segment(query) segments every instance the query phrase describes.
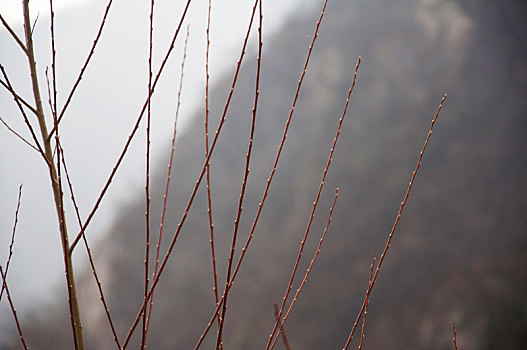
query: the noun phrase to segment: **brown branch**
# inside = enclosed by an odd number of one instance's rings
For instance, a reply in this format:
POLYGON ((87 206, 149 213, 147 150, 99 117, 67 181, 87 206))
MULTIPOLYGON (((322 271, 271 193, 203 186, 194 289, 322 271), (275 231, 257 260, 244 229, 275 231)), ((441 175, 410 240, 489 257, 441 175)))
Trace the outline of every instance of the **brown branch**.
MULTIPOLYGON (((214 242, 214 229, 212 208, 212 204, 210 184, 210 163, 208 162, 206 170, 206 178, 207 200, 208 207, 207 212, 209 221, 211 254, 211 260, 213 280, 213 291, 216 305, 218 305, 218 292, 217 273, 214 242)), ((208 0, 208 9, 206 35, 206 54, 205 67, 206 73, 205 96, 205 120, 204 124, 205 128, 205 157, 207 157, 209 152, 209 134, 208 130, 209 114, 209 59, 210 37, 211 2, 211 0, 208 0)), ((218 318, 218 328, 220 324, 220 322, 218 318)))
POLYGON ((381 267, 385 257, 390 247, 391 241, 400 219, 409 196, 418 171, 421 166, 422 158, 427 146, 432 133, 433 128, 442 108, 442 106, 447 96, 446 93, 441 100, 435 116, 431 123, 428 133, 423 146, 419 154, 417 164, 413 172, 406 192, 401 203, 393 226, 389 234, 387 241, 374 274, 371 285, 368 289, 367 293, 355 322, 345 345, 343 349, 346 350, 351 342, 358 323, 365 309, 366 301, 370 294, 374 286, 381 267))
MULTIPOLYGON (((160 266, 159 271, 150 288, 149 295, 152 293, 156 286, 164 269, 187 217, 200 184, 206 172, 206 167, 209 162, 226 119, 226 115, 231 101, 245 53, 247 44, 255 13, 256 7, 254 7, 247 32, 244 41, 241 54, 237 64, 231 87, 224 108, 223 113, 213 139, 209 153, 203 165, 199 176, 192 191, 186 207, 178 225, 168 249, 160 266)), ((144 302, 130 329, 124 344, 123 345, 125 348, 136 327, 140 317, 146 305, 144 302)), ((256 6, 256 4, 258 0, 254 1, 256 6)))
MULTIPOLYGON (((22 187, 22 183, 19 187, 18 194, 17 207, 16 207, 14 223, 12 231, 11 239, 8 256, 5 267, 5 276, 7 279, 7 276, 13 252, 13 247, 15 238, 16 228, 17 227, 19 210, 21 203, 22 187)), ((4 290, 4 286, 2 283, 2 287, 0 293, 0 302, 3 295, 4 290)))
POLYGON ((32 144, 22 136, 13 129, 4 121, 2 117, 0 117, 0 120, 8 130, 25 143, 30 147, 36 151, 40 153, 40 151, 32 144))
MULTIPOLYGON (((95 51, 98 42, 101 36, 106 20, 108 14, 113 0, 109 0, 106 7, 99 29, 90 51, 81 69, 76 81, 71 89, 68 97, 65 104, 62 109, 58 118, 58 123, 60 123, 65 112, 75 92, 90 61, 95 51)), ((54 135, 52 134, 56 131, 55 126, 51 131, 47 137, 49 139, 54 135)))
MULTIPOLYGON (((318 36, 318 29, 322 20, 327 1, 326 0, 320 17, 317 23, 314 35, 311 43, 308 52, 301 76, 298 83, 295 95, 285 127, 275 160, 269 177, 264 192, 262 199, 259 204, 256 216, 254 220, 247 240, 244 247, 242 249, 240 257, 236 266, 228 288, 230 289, 236 277, 249 245, 253 237, 255 229, 257 224, 271 185, 285 141, 287 137, 287 132, 291 121, 302 84, 309 62, 313 46, 318 36)), ((225 292, 224 292, 215 311, 214 312, 210 322, 207 325, 194 349, 198 349, 201 345, 219 311, 219 309, 224 299, 225 292)))
MULTIPOLYGON (((29 109, 36 115, 38 114, 37 110, 32 106, 23 98, 15 92, 9 84, 0 79, 0 84, 13 95, 14 99, 19 102, 25 106, 29 109)), ((4 67, 1 65, 0 63, 0 67, 4 67)))
POLYGON ((2 278, 2 286, 3 290, 5 288, 9 303, 11 310, 15 320, 16 325, 22 344, 25 347, 23 348, 27 350, 29 349, 25 341, 21 327, 17 315, 16 309, 14 306, 7 284, 6 275, 5 277, 1 264, 0 266, 0 274, 2 278))
POLYGON ((83 227, 77 235, 70 248, 70 252, 72 252, 84 232, 91 221, 110 185, 122 161, 128 150, 128 148, 137 131, 148 104, 148 100, 154 92, 156 86, 164 69, 173 49, 181 27, 187 13, 190 4, 192 0, 188 0, 179 22, 178 26, 172 38, 172 40, 154 80, 152 87, 145 101, 134 126, 112 171, 89 215, 83 227))
POLYGON ((14 31, 8 24, 0 13, 0 20, 4 26, 6 28, 13 38, 21 48, 27 56, 27 49, 23 42, 22 41, 14 31))
MULTIPOLYGON (((303 239, 302 239, 299 251, 291 275, 290 280, 285 293, 283 299, 279 314, 279 317, 281 317, 290 292, 292 288, 293 281, 303 252, 304 246, 309 234, 311 226, 324 184, 327 172, 331 164, 334 151, 339 138, 343 121, 347 113, 347 111, 350 101, 351 95, 355 86, 358 70, 361 63, 361 57, 359 57, 356 66, 352 84, 348 92, 343 112, 340 118, 337 131, 331 147, 326 165, 324 169, 321 181, 315 198, 310 216, 303 239)), ((279 323, 275 322, 273 329, 269 337, 267 347, 266 345, 266 350, 268 350, 275 334, 279 323)))
MULTIPOLYGON (((37 147, 41 155, 48 164, 48 161, 33 128, 21 104, 22 99, 15 93, 13 88, 10 82, 4 67, 0 63, 0 69, 6 81, 4 86, 11 92, 16 103, 28 128, 37 147)), ((38 111, 37 114, 38 116, 38 111)))
POLYGON ((453 322, 453 342, 455 350, 458 350, 457 341, 457 334, 455 324, 455 322, 453 322))
MULTIPOLYGON (((155 279, 158 271, 160 247, 161 243, 167 204, 168 194, 171 178, 171 172, 175 150, 175 146, 177 127, 179 111, 181 99, 181 93, 183 85, 184 70, 186 58, 186 52, 189 34, 189 27, 187 27, 187 33, 184 46, 184 50, 181 68, 180 82, 177 97, 177 105, 175 115, 171 150, 170 154, 170 158, 168 166, 167 181, 166 180, 165 191, 163 201, 163 207, 160 222, 160 230, 157 243, 156 250, 155 266, 154 267, 153 279, 155 279)), ((149 296, 150 301, 146 326, 148 331, 151 313, 152 313, 154 293, 149 296)))
MULTIPOLYGON (((366 303, 364 312, 363 323, 362 321, 361 337, 360 342, 357 350, 361 350, 365 336, 365 328, 367 315, 367 311, 369 303, 369 296, 367 292, 366 293, 366 299, 365 297, 366 303)), ((371 287, 373 277, 374 267, 376 259, 374 256, 373 259, 371 266, 370 264, 370 276, 369 278, 368 291, 371 287)))
MULTIPOLYGON (((285 330, 282 325, 281 329, 281 333, 284 345, 286 348, 286 350, 291 350, 291 348, 286 334, 285 330)), ((275 319, 279 320, 278 315, 278 303, 276 302, 274 302, 274 311, 275 319)))
MULTIPOLYGON (((145 250, 144 273, 144 302, 147 303, 147 298, 149 283, 149 270, 150 232, 150 153, 150 149, 151 105, 151 96, 150 92, 152 89, 152 70, 153 30, 154 0, 151 0, 150 6, 149 25, 149 45, 148 68, 148 87, 147 110, 146 135, 146 151, 145 200, 146 204, 145 219, 146 228, 145 233, 145 250)), ((141 350, 145 350, 146 346, 147 329, 147 314, 146 309, 143 313, 141 344, 140 347, 141 350)))
MULTIPOLYGON (((295 294, 287 312, 282 321, 275 337, 272 345, 271 350, 273 349, 281 333, 283 334, 283 328, 297 300, 298 296, 300 292, 303 288, 321 249, 321 247, 325 238, 331 222, 332 218, 332 214, 338 198, 339 189, 337 187, 335 194, 334 199, 329 211, 328 220, 325 227, 317 248, 313 257, 307 269, 304 277, 300 285, 295 294)), ((277 322, 280 322, 279 316, 277 318, 277 322)), ((278 316, 278 311, 276 315, 278 316)))
POLYGON ((239 199, 237 215, 234 221, 234 228, 231 246, 231 251, 228 260, 228 265, 225 284, 225 293, 222 311, 222 313, 218 320, 219 324, 216 348, 220 350, 223 349, 222 338, 223 325, 224 325, 228 299, 230 281, 237 237, 242 211, 246 187, 250 170, 249 169, 254 136, 259 95, 262 47, 262 25, 263 19, 262 0, 258 1, 259 7, 259 24, 258 31, 259 35, 257 65, 255 83, 255 87, 254 102, 252 110, 252 116, 251 125, 248 148, 246 156, 246 161, 239 199))

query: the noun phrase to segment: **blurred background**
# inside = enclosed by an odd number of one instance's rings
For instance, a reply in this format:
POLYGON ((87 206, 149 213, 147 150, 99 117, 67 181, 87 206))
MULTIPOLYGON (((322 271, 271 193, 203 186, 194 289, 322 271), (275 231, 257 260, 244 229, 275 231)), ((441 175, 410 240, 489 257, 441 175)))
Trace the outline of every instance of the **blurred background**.
MULTIPOLYGON (((365 348, 451 348, 452 321, 456 322, 459 347, 463 349, 524 349, 527 345, 526 261, 527 233, 525 120, 527 81, 525 2, 449 1, 445 0, 361 1, 334 0, 328 4, 275 179, 242 269, 229 299, 224 345, 235 350, 264 347, 273 325, 273 301, 281 301, 303 235, 359 54, 363 59, 355 89, 295 284, 299 284, 324 228, 336 186, 341 190, 327 239, 286 328, 293 349, 341 349, 361 306, 373 256, 380 256, 442 94, 449 94, 373 294, 368 313, 365 348)), ((88 215, 117 158, 146 98, 148 70, 148 2, 115 2, 98 48, 61 125, 61 138, 83 219, 88 215)), ((46 169, 39 156, 2 127, 0 131, 0 250, 2 265, 8 255, 19 184, 24 183, 16 240, 8 280, 30 348, 72 348, 59 237, 46 169)), ((239 245, 244 243, 261 199, 322 5, 321 1, 269 1, 264 2, 263 51, 260 96, 250 175, 241 223, 239 245)), ((119 337, 125 336, 141 303, 143 294, 145 138, 144 123, 87 233, 119 337)), ((193 347, 214 310, 206 194, 203 183, 157 291, 148 346, 153 349, 193 347)), ((223 284, 248 142, 256 66, 257 32, 255 26, 224 128, 211 163, 211 181, 219 285, 223 284)), ((168 206, 164 245, 170 240, 204 161, 204 92, 207 1, 192 2, 184 28, 190 24, 177 146, 168 206)), ((226 99, 250 15, 251 3, 213 2, 211 26, 211 130, 215 130, 226 99)), ((56 34, 59 105, 63 104, 89 51, 105 7, 104 1, 56 2, 56 34)), ((153 98, 152 232, 158 231, 185 35, 183 31, 153 98)), ((82 246, 74 253, 87 347, 104 349, 115 347, 82 246)), ((27 63, 19 47, 4 29, 0 32, 0 59, 19 94, 32 101, 27 63)), ((158 68, 183 8, 184 2, 155 2, 154 70, 158 68)), ((49 3, 34 1, 35 43, 42 90, 46 92, 44 70, 50 64, 49 3)), ((19 349, 18 338, 7 303, 3 299, 0 308, 0 348, 19 349)), ((0 117, 25 136, 25 126, 8 91, 0 91, 0 117)), ((20 9, 10 2, 1 2, 0 12, 21 36, 20 9)), ((68 215, 71 236, 78 234, 71 206, 68 215)), ((213 348, 215 328, 203 348, 213 348)))

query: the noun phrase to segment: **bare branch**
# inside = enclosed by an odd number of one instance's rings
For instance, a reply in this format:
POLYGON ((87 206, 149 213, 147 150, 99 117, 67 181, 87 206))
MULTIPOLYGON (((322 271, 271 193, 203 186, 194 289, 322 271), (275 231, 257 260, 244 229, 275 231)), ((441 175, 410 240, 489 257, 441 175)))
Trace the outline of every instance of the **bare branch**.
POLYGON ((14 31, 8 24, 5 20, 1 14, 0 15, 0 20, 4 26, 6 28, 13 38, 21 48, 27 56, 27 49, 23 42, 22 41, 14 31))
MULTIPOLYGON (((9 248, 9 252, 5 267, 5 278, 7 278, 7 276, 13 252, 13 248, 18 220, 19 208, 20 208, 22 191, 22 185, 23 187, 22 183, 19 187, 17 205, 15 213, 14 225, 13 226, 11 238, 11 242, 9 248)), ((4 284, 2 284, 2 287, 0 293, 0 301, 2 297, 4 290, 4 284)))
POLYGON ((7 284, 6 278, 3 271, 1 264, 0 267, 0 274, 2 278, 2 282, 3 288, 5 288, 9 303, 12 313, 14 317, 17 328, 20 338, 21 342, 24 347, 24 349, 28 350, 29 349, 25 341, 21 327, 17 316, 16 309, 14 306, 7 284))
POLYGON ((32 144, 8 125, 7 122, 4 121, 2 117, 0 117, 0 120, 8 130, 21 140, 27 144, 30 147, 36 151, 40 153, 40 151, 32 144))
POLYGON ((433 128, 442 108, 442 106, 447 96, 446 93, 441 100, 435 116, 431 123, 428 133, 423 146, 419 154, 417 164, 413 172, 406 192, 401 203, 394 223, 390 233, 389 234, 385 247, 381 255, 370 287, 369 287, 361 308, 344 347, 343 349, 346 350, 351 342, 352 341, 355 330, 362 315, 365 310, 366 305, 366 301, 370 294, 374 286, 381 267, 385 257, 388 251, 395 231, 397 227, 413 185, 415 179, 421 164, 422 158, 427 146, 432 133, 433 128))
POLYGON ((138 129, 143 116, 148 104, 148 100, 153 93, 161 75, 172 52, 181 27, 187 13, 190 4, 192 0, 188 0, 179 22, 178 26, 173 36, 172 40, 155 78, 146 100, 141 110, 134 126, 112 171, 89 215, 83 227, 77 235, 70 248, 70 252, 73 251, 76 245, 92 219, 109 187, 118 169, 128 150, 128 148, 138 129))

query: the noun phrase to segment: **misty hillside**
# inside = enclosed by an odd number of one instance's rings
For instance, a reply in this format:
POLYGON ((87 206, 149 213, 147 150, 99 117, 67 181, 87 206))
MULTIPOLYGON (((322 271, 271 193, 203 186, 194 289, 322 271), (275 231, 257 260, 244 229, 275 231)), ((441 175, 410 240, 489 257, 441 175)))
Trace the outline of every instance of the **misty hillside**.
MULTIPOLYGON (((342 349, 364 298, 372 256, 380 256, 442 94, 449 93, 411 195, 372 294, 367 316, 365 349, 452 349, 452 321, 456 322, 459 349, 527 349, 527 186, 526 165, 527 56, 525 19, 526 5, 520 1, 358 1, 334 0, 328 4, 277 172, 246 258, 229 298, 224 337, 224 349, 255 349, 264 347, 274 322, 273 303, 282 299, 353 77, 358 55, 363 58, 358 78, 293 290, 298 286, 322 234, 336 186, 341 190, 325 244, 285 329, 293 349, 342 349)), ((148 341, 149 349, 192 349, 214 311, 206 188, 203 182, 156 293, 148 341)), ((320 9, 316 6, 309 18, 292 18, 275 37, 266 39, 262 61, 260 96, 248 185, 240 226, 236 260, 247 237, 273 163, 320 9)), ((256 65, 254 40, 238 81, 224 127, 211 161, 211 187, 219 287, 222 292, 249 137, 256 65)), ((100 242, 94 245, 96 263, 119 336, 124 338, 143 300, 145 208, 143 188, 136 188, 136 201, 122 204, 121 212, 100 242)), ((198 112, 187 133, 178 135, 163 242, 165 249, 174 232, 205 159, 203 111, 198 112)), ((57 303, 35 311, 36 322, 24 325, 27 340, 32 349, 72 349, 66 301, 58 298, 57 303)), ((90 271, 86 271, 80 284, 87 349, 109 349, 115 347, 90 271)), ((152 235, 157 236, 164 190, 169 149, 165 158, 157 159, 153 172, 152 235)), ((211 136, 217 126, 233 77, 229 74, 211 91, 211 136)), ((203 348, 212 349, 217 334, 214 326, 203 348)), ((19 349, 14 328, 12 346, 5 349, 19 349)), ((139 330, 133 339, 132 348, 140 341, 139 330)), ((84 252, 74 258, 85 259, 84 252)))

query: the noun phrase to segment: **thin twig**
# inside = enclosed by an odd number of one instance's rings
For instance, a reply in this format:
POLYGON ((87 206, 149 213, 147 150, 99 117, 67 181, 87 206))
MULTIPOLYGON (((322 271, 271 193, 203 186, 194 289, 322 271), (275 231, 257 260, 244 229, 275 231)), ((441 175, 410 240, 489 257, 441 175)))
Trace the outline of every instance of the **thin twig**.
MULTIPOLYGON (((154 0, 151 0, 150 6, 149 25, 149 45, 148 68, 148 87, 147 110, 146 135, 146 144, 145 195, 146 208, 145 215, 146 230, 145 231, 145 251, 144 274, 144 302, 147 303, 147 298, 149 283, 149 270, 150 232, 150 153, 150 149, 151 105, 151 96, 150 92, 152 89, 152 62, 153 40, 154 0)), ((143 350, 146 348, 147 324, 147 314, 146 309, 143 313, 141 344, 139 349, 143 350)))
MULTIPOLYGON (((286 348, 286 350, 291 350, 291 348, 286 334, 285 330, 282 325, 281 329, 281 333, 284 345, 286 348)), ((279 321, 278 314, 278 304, 275 300, 274 305, 274 311, 275 319, 278 319, 279 321)))
MULTIPOLYGON (((19 187, 18 194, 17 207, 16 207, 14 223, 12 231, 11 240, 9 248, 9 252, 5 267, 5 276, 7 279, 7 276, 13 252, 13 247, 15 238, 16 228, 17 227, 19 210, 21 203, 22 187, 22 183, 19 187)), ((0 293, 0 302, 3 295, 4 290, 4 286, 2 283, 2 287, 0 293)))
MULTIPOLYGON (((6 81, 4 86, 11 92, 16 103, 28 128, 37 147, 41 155, 49 165, 49 161, 47 159, 33 128, 21 104, 22 99, 15 93, 3 66, 0 63, 0 69, 6 81)), ((38 115, 38 113, 35 109, 36 114, 38 115)))
POLYGON ((4 121, 2 117, 0 117, 0 120, 8 130, 21 140, 26 143, 29 147, 33 148, 35 151, 40 153, 40 151, 32 144, 22 136, 19 134, 13 129, 4 121))
MULTIPOLYGON (((82 237, 86 250, 92 271, 94 277, 96 282, 100 298, 104 308, 113 336, 114 340, 117 345, 118 349, 122 349, 121 348, 111 316, 102 288, 102 285, 96 271, 95 265, 91 251, 87 239, 84 234, 82 237)), ((64 168, 72 202, 74 207, 79 227, 82 227, 82 221, 80 216, 80 212, 75 198, 72 184, 70 179, 69 174, 65 160, 64 151, 59 143, 61 159, 64 168)))
MULTIPOLYGON (((207 211, 209 222, 211 254, 211 260, 213 280, 213 292, 216 305, 218 305, 218 293, 217 272, 215 255, 214 232, 212 205, 210 182, 210 164, 208 162, 206 172, 207 205, 208 203, 207 211)), ((205 68, 206 72, 205 95, 205 120, 204 124, 205 128, 205 157, 207 157, 209 152, 209 134, 208 130, 209 114, 209 60, 210 38, 211 1, 212 0, 208 0, 208 9, 206 35, 206 53, 205 68)), ((219 328, 220 322, 218 318, 218 330, 219 328)))
POLYGON ((22 41, 14 31, 8 24, 0 13, 0 20, 4 26, 8 31, 14 39, 24 52, 27 56, 27 49, 23 42, 22 41))
MULTIPOLYGON (((156 248, 156 254, 154 270, 152 279, 154 280, 158 272, 160 248, 162 239, 167 202, 171 178, 171 172, 175 150, 175 144, 179 111, 181 100, 181 93, 183 85, 184 70, 186 58, 186 52, 189 34, 189 26, 187 26, 187 32, 184 47, 183 57, 181 67, 180 82, 177 97, 177 105, 175 115, 171 150, 166 183, 163 201, 163 207, 160 222, 160 230, 156 248)), ((154 292, 149 297, 150 301, 146 327, 148 332, 151 313, 153 306, 154 292)))
POLYGON ((232 270, 237 237, 242 211, 246 187, 250 170, 249 169, 255 129, 257 109, 258 105, 262 49, 262 25, 263 19, 262 0, 259 0, 259 25, 258 30, 259 36, 257 64, 255 83, 255 87, 254 102, 252 110, 252 116, 251 125, 248 148, 246 156, 246 161, 239 199, 237 215, 234 221, 234 228, 231 246, 231 251, 228 260, 228 265, 225 284, 225 296, 221 315, 219 318, 219 324, 216 348, 220 350, 223 349, 222 338, 223 325, 224 325, 228 299, 230 281, 232 270))
POLYGON ((457 341, 457 334, 455 324, 455 322, 453 322, 453 342, 455 349, 456 350, 458 350, 457 341))
MULTIPOLYGON (((312 50, 318 36, 318 29, 322 20, 327 1, 326 0, 323 7, 321 15, 317 23, 314 35, 311 43, 308 52, 301 76, 299 80, 288 119, 287 120, 278 150, 269 178, 268 178, 262 199, 259 204, 256 216, 254 220, 247 240, 244 247, 242 249, 241 254, 233 273, 229 287, 231 287, 236 277, 240 267, 249 245, 253 237, 256 226, 260 216, 272 182, 285 141, 287 137, 287 133, 295 108, 298 97, 309 62, 312 50)), ((225 292, 224 292, 213 314, 211 319, 204 330, 194 349, 199 348, 204 340, 215 318, 218 314, 220 306, 223 303, 225 292)))
POLYGON ((16 309, 14 306, 7 284, 6 278, 3 271, 1 264, 0 266, 0 274, 2 278, 2 283, 3 289, 5 288, 8 299, 12 313, 14 317, 17 328, 22 344, 25 347, 23 348, 27 350, 29 349, 25 341, 21 327, 17 315, 16 309))
MULTIPOLYGON (((359 342, 358 350, 361 350, 365 336, 365 328, 367 315, 367 311, 369 303, 369 296, 366 292, 366 302, 362 324, 361 335, 360 344, 359 342)), ((374 256, 373 259, 371 266, 370 264, 370 276, 369 278, 368 291, 371 286, 372 282, 374 269, 376 259, 374 256)))
MULTIPOLYGON (((38 114, 37 110, 32 106, 23 98, 13 90, 11 86, 7 83, 0 79, 0 84, 13 95, 14 99, 19 102, 25 106, 29 109, 36 115, 38 114)), ((0 63, 0 67, 4 67, 1 65, 0 63)))
POLYGON ((409 196, 418 171, 421 166, 422 158, 428 144, 435 123, 439 115, 447 95, 445 94, 442 98, 435 116, 432 121, 426 138, 423 146, 419 154, 417 164, 413 172, 406 192, 401 203, 394 223, 389 235, 385 246, 380 258, 373 277, 371 285, 368 289, 367 293, 355 322, 350 333, 346 343, 343 349, 346 350, 351 342, 358 323, 365 309, 366 301, 370 294, 374 286, 381 267, 385 257, 390 247, 391 241, 400 219, 407 200, 409 196))
MULTIPOLYGON (((313 257, 307 269, 304 277, 293 298, 288 310, 283 318, 272 345, 270 349, 273 349, 281 333, 283 334, 283 328, 297 300, 298 296, 300 292, 303 288, 321 249, 323 242, 325 238, 331 222, 332 218, 332 214, 338 198, 339 189, 337 187, 335 194, 334 199, 329 211, 328 220, 325 227, 317 248, 313 257)), ((280 322, 280 320, 277 316, 277 321, 280 322)), ((277 314, 278 317, 278 311, 277 314)))
POLYGON ((81 236, 91 221, 110 185, 122 161, 128 150, 128 148, 138 129, 143 116, 147 107, 148 100, 153 93, 169 58, 172 52, 181 27, 187 13, 190 4, 192 0, 188 0, 179 22, 178 26, 172 38, 172 40, 154 80, 152 87, 145 101, 134 126, 112 171, 89 215, 83 227, 77 235, 70 248, 70 252, 73 251, 81 236))
MULTIPOLYGON (((74 94, 91 59, 95 51, 98 42, 101 36, 106 20, 108 14, 113 0, 109 0, 106 7, 104 14, 95 39, 93 43, 90 51, 71 90, 65 104, 62 109, 58 118, 58 123, 60 123, 65 112, 74 94)), ((54 127, 49 134, 47 138, 50 139, 56 130, 54 127)))
MULTIPOLYGON (((315 200, 314 200, 310 216, 303 239, 302 239, 300 247, 286 291, 284 295, 279 314, 279 317, 281 317, 290 292, 299 263, 303 253, 304 246, 309 234, 311 226, 325 181, 327 173, 332 161, 333 153, 337 144, 340 135, 342 124, 347 113, 347 110, 351 99, 351 95, 355 86, 358 70, 361 63, 361 57, 359 56, 351 86, 348 91, 347 97, 343 111, 343 112, 340 118, 336 134, 331 147, 326 165, 323 171, 322 177, 315 200)), ((266 345, 266 350, 268 350, 275 334, 276 333, 279 322, 275 322, 273 329, 269 337, 267 347, 266 345)))
MULTIPOLYGON (((245 53, 247 44, 255 13, 256 5, 253 10, 248 29, 244 41, 241 54, 237 64, 231 87, 224 108, 223 113, 213 139, 207 158, 206 158, 199 176, 198 177, 183 214, 178 224, 170 245, 160 266, 159 271, 150 288, 149 294, 151 294, 155 288, 166 265, 190 210, 199 187, 206 171, 206 167, 209 162, 226 119, 226 115, 231 101, 245 53)), ((125 348, 136 327, 142 312, 146 306, 144 302, 136 318, 133 323, 123 346, 125 348)), ((259 1, 255 0, 255 5, 259 1)))

